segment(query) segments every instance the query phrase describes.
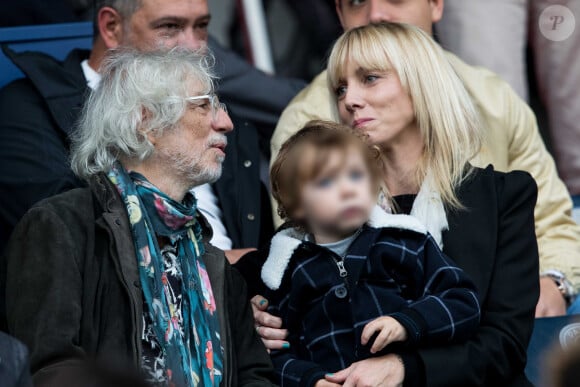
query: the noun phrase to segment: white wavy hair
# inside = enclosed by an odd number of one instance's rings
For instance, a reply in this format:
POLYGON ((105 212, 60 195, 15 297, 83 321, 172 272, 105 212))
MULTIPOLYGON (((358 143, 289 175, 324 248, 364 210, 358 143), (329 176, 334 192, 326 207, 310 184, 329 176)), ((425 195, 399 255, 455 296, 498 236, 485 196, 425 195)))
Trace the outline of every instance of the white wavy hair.
POLYGON ((212 72, 213 57, 205 51, 194 51, 181 48, 174 49, 145 52, 124 49, 112 52, 103 63, 100 70, 102 77, 98 88, 91 92, 83 108, 73 140, 71 154, 71 166, 74 173, 82 179, 88 179, 94 174, 110 171, 115 161, 142 161, 151 155, 154 148, 147 138, 147 134, 152 133, 157 137, 162 135, 165 130, 172 130, 183 116, 187 105, 185 97, 190 97, 192 81, 202 86, 201 94, 214 93, 214 76, 212 72))

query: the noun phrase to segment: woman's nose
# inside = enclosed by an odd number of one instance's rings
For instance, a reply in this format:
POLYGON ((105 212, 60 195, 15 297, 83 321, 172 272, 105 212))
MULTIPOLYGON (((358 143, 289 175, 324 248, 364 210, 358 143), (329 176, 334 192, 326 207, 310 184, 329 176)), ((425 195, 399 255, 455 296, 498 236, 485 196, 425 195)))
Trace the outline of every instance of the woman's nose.
POLYGON ((348 89, 345 93, 343 101, 348 111, 352 112, 358 108, 361 108, 364 104, 364 100, 362 97, 362 93, 354 87, 348 89))

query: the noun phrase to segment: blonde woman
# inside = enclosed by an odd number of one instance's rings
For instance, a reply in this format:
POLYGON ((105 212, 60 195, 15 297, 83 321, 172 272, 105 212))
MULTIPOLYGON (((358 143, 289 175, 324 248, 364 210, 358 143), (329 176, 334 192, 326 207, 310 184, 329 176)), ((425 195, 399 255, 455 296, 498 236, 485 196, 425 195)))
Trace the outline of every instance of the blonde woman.
MULTIPOLYGON (((366 134, 370 142, 380 149, 384 161, 383 176, 384 189, 379 201, 384 208, 394 212, 410 213, 421 220, 443 249, 474 281, 478 289, 482 312, 481 325, 475 337, 464 343, 411 351, 399 350, 382 357, 358 361, 322 381, 318 385, 372 386, 411 385, 446 386, 531 386, 523 372, 526 360, 526 349, 533 325, 535 306, 539 295, 538 256, 533 213, 537 191, 534 180, 525 172, 498 173, 490 166, 485 169, 473 168, 468 161, 480 148, 481 133, 476 112, 464 88, 439 47, 429 36, 416 27, 400 24, 376 24, 353 29, 345 33, 336 43, 329 58, 328 75, 341 121, 366 134)), ((273 348, 279 345, 284 331, 278 329, 279 321, 259 311, 255 316, 266 344, 273 348)))

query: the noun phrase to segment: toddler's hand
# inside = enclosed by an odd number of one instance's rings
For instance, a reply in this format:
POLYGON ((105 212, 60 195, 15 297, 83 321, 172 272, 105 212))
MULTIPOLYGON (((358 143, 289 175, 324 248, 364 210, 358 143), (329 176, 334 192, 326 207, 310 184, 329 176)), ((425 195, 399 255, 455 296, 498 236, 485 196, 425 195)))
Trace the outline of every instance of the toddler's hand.
POLYGON ((362 345, 366 345, 375 333, 375 332, 379 332, 371 348, 370 352, 374 354, 382 350, 389 344, 398 341, 405 341, 407 338, 407 333, 405 328, 394 318, 387 316, 382 316, 368 323, 364 328, 362 333, 361 342, 362 345))

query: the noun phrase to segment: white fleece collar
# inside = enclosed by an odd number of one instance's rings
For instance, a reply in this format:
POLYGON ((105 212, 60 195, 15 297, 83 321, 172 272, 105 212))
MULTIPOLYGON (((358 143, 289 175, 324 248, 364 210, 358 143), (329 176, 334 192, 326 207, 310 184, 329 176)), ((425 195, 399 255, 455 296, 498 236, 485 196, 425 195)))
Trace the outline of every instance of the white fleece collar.
MULTIPOLYGON (((272 238, 269 255, 262 268, 261 277, 265 284, 272 290, 277 290, 281 283, 285 271, 294 252, 304 240, 305 234, 292 228, 288 228, 279 232, 272 238)), ((412 216, 399 214, 389 214, 377 205, 374 207, 369 220, 368 225, 374 228, 394 228, 414 231, 423 234, 427 234, 427 229, 419 220, 412 216)))

